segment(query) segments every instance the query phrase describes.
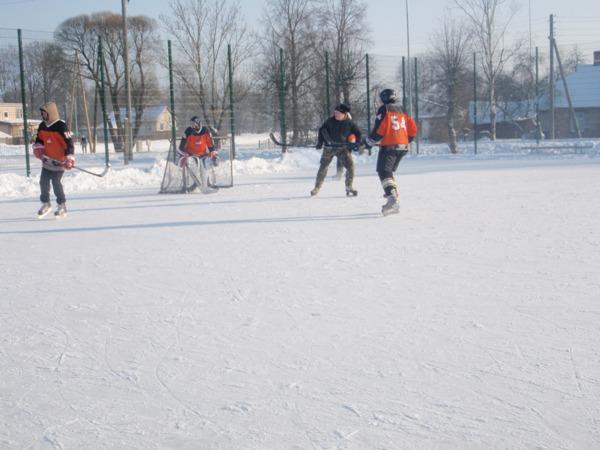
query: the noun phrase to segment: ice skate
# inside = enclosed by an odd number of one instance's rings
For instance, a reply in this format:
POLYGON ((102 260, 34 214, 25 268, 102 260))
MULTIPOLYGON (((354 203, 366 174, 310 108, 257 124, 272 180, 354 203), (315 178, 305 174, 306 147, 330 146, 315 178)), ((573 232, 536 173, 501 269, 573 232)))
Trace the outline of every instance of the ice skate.
POLYGON ((316 196, 318 193, 320 189, 319 187, 315 187, 310 191, 310 195, 312 196, 316 196))
POLYGON ((56 218, 60 218, 65 217, 67 212, 65 204, 59 204, 54 214, 56 218))
POLYGON ((51 203, 49 202, 44 202, 46 203, 42 203, 42 205, 39 210, 38 209, 37 216, 38 218, 42 218, 48 214, 50 212, 51 208, 51 203))
POLYGON ((350 197, 357 196, 359 192, 351 187, 347 187, 346 190, 346 196, 350 197))
POLYGON ((386 197, 387 198, 387 202, 382 206, 382 213, 385 217, 386 216, 390 214, 395 214, 399 212, 399 207, 398 198, 395 194, 391 194, 386 197))

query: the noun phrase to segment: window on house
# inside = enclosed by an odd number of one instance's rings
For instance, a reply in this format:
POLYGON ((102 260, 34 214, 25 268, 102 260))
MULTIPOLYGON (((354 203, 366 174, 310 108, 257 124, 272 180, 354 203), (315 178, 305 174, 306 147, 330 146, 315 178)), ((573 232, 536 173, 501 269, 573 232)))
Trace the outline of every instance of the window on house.
POLYGON ((8 118, 9 116, 8 112, 4 112, 4 118, 8 118))
POLYGON ((164 128, 164 124, 162 123, 160 123, 160 129, 162 132, 164 128))

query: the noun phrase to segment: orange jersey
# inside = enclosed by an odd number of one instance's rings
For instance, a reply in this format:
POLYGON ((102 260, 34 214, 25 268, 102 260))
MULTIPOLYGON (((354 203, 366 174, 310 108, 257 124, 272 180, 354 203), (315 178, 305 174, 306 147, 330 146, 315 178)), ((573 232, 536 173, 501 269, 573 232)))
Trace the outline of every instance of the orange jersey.
POLYGON ((198 156, 202 156, 208 153, 209 149, 213 147, 212 137, 208 134, 194 135, 187 136, 185 149, 187 153, 191 155, 198 156))
POLYGON ((64 160, 67 154, 73 154, 73 146, 70 138, 71 134, 66 128, 66 124, 60 120, 48 126, 43 121, 38 128, 36 142, 44 144, 44 154, 48 157, 55 160, 62 161, 64 160))
POLYGON ((214 144, 209 130, 205 127, 199 130, 189 126, 185 131, 179 146, 179 150, 195 156, 204 156, 209 152, 214 150, 214 144))
POLYGON ((409 138, 414 138, 417 133, 417 127, 415 121, 407 114, 403 112, 400 107, 393 104, 388 104, 381 107, 378 112, 375 123, 371 139, 384 146, 405 145, 409 144, 409 138))

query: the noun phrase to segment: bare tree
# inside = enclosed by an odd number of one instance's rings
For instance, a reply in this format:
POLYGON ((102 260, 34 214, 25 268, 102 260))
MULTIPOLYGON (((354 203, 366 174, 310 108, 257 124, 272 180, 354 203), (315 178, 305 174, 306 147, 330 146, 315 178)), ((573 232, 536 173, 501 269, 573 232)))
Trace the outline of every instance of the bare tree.
POLYGON ((0 49, 0 100, 7 102, 16 102, 19 98, 20 93, 19 88, 19 76, 18 53, 16 46, 10 46, 5 48, 0 49))
POLYGON ((66 63, 66 59, 63 51, 59 46, 52 42, 33 42, 26 45, 24 49, 24 68, 28 94, 29 94, 29 106, 30 112, 36 111, 41 104, 51 100, 57 101, 65 98, 69 89, 70 75, 70 64, 66 63))
POLYGON ((446 113, 446 120, 450 149, 452 153, 457 153, 457 138, 455 122, 458 110, 459 92, 464 89, 468 75, 468 53, 471 34, 460 21, 456 20, 449 14, 445 18, 440 29, 433 34, 432 43, 433 49, 430 58, 430 71, 433 85, 436 91, 438 102, 444 105, 446 113))
MULTIPOLYGON (((122 23, 122 16, 107 11, 88 15, 77 16, 66 20, 58 28, 55 33, 56 40, 67 51, 79 53, 86 77, 94 81, 97 87, 100 86, 100 75, 97 62, 98 44, 98 36, 102 36, 105 80, 112 106, 115 122, 109 121, 109 131, 116 150, 123 151, 125 130, 123 112, 121 106, 124 101, 124 77, 122 23)), ((146 102, 147 91, 139 88, 145 81, 148 71, 154 70, 149 63, 151 59, 151 51, 157 38, 155 31, 156 26, 153 20, 143 16, 128 17, 128 30, 132 33, 131 40, 133 44, 131 48, 135 62, 131 67, 130 79, 139 82, 133 98, 136 121, 133 131, 134 140, 138 133, 140 122, 146 102)))
POLYGON ((518 50, 518 44, 510 49, 504 46, 504 42, 508 27, 517 11, 516 5, 511 3, 507 9, 507 0, 454 0, 454 2, 470 21, 472 31, 478 47, 482 55, 482 68, 487 85, 489 106, 490 110, 491 139, 496 140, 496 80, 513 54, 518 50))
POLYGON ((268 0, 265 15, 265 30, 262 37, 262 50, 265 67, 265 74, 269 83, 277 87, 288 95, 291 103, 290 114, 292 134, 292 142, 297 142, 302 132, 306 130, 308 123, 306 119, 308 109, 306 104, 301 104, 301 100, 309 94, 313 86, 312 81, 317 70, 313 43, 315 35, 314 4, 312 0, 268 0), (284 87, 280 85, 279 74, 279 48, 283 49, 285 73, 284 87))
POLYGON ((369 36, 370 32, 366 22, 367 16, 366 12, 367 8, 366 3, 360 0, 323 0, 319 15, 321 27, 326 44, 324 50, 332 51, 333 61, 334 97, 336 102, 342 101, 351 103, 351 89, 354 82, 362 77, 360 67, 370 41, 369 36))
POLYGON ((159 54, 158 47, 158 37, 156 33, 157 26, 155 20, 142 16, 135 16, 128 19, 128 30, 131 37, 133 57, 132 61, 131 90, 132 99, 135 116, 133 127, 133 136, 137 137, 142 122, 144 109, 152 100, 156 101, 156 91, 160 88, 154 71, 151 65, 156 62, 155 55, 159 54))
MULTIPOLYGON (((247 60, 253 55, 255 44, 249 33, 238 3, 225 0, 206 1, 202 0, 172 0, 170 4, 171 12, 170 16, 161 16, 167 32, 173 36, 179 57, 174 67, 175 75, 186 91, 189 104, 183 106, 187 112, 198 105, 205 124, 220 129, 226 113, 228 80, 227 44, 231 46, 233 73, 247 60)), ((246 92, 236 92, 237 97, 242 99, 246 92)))
POLYGON ((565 75, 570 74, 575 72, 578 65, 585 64, 586 62, 586 56, 578 45, 574 45, 569 52, 560 51, 561 54, 565 53, 564 64, 563 62, 565 75))

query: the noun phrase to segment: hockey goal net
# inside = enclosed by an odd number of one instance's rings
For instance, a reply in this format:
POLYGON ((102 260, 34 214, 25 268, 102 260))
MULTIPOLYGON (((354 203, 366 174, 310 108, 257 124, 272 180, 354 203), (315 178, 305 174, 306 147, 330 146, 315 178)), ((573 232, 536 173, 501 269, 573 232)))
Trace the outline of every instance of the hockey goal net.
POLYGON ((208 158, 188 158, 185 164, 180 164, 181 153, 177 149, 179 142, 171 143, 167 157, 163 176, 160 188, 160 193, 205 193, 211 191, 206 188, 224 188, 233 186, 233 169, 230 145, 226 137, 215 137, 214 142, 219 154, 215 162, 208 158))

